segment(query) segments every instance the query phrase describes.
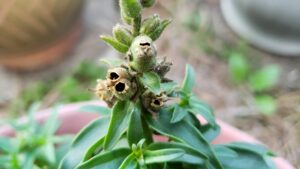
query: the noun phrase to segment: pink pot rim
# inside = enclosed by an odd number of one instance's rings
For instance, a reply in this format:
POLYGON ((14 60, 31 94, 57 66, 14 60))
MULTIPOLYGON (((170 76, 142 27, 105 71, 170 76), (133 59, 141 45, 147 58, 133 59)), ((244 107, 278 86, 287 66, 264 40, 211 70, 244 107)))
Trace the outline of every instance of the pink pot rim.
MULTIPOLYGON (((89 101, 85 102, 81 102, 72 104, 68 104, 63 106, 59 109, 59 117, 58 117, 61 122, 61 126, 56 134, 75 134, 83 127, 88 123, 93 120, 100 116, 100 115, 93 113, 89 113, 83 112, 78 109, 84 105, 98 105, 105 106, 104 102, 98 101, 89 101)), ((257 140, 251 136, 240 130, 220 120, 216 120, 221 127, 221 133, 217 139, 212 142, 215 144, 226 143, 234 141, 241 141, 253 143, 262 143, 257 140)), ((274 158, 274 159, 278 169, 297 169, 284 159, 279 157, 274 158)), ((36 116, 36 120, 39 122, 44 122, 49 116, 51 112, 51 107, 50 109, 46 109, 39 112, 36 116)), ((0 136, 12 136, 13 134, 12 128, 9 126, 0 126, 0 136)), ((22 117, 19 121, 25 121, 27 117, 22 117)))

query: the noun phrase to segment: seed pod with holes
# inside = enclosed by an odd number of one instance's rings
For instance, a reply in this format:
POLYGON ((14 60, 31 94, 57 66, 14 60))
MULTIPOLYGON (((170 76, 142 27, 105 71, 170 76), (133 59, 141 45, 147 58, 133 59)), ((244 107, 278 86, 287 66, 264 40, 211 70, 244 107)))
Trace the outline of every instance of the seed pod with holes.
POLYGON ((156 49, 151 39, 147 36, 139 36, 135 38, 130 48, 130 52, 132 57, 132 61, 130 63, 131 68, 132 68, 138 72, 146 72, 152 70, 156 64, 156 49))
POLYGON ((108 81, 104 80, 99 80, 101 79, 97 80, 97 83, 95 91, 95 95, 100 99, 104 101, 108 104, 109 107, 111 107, 115 101, 115 97, 114 97, 111 89, 108 83, 108 81))
POLYGON ((164 94, 156 95, 153 93, 149 91, 147 91, 142 95, 143 105, 146 109, 150 111, 155 112, 159 111, 164 105, 166 100, 166 96, 164 94))
POLYGON ((137 88, 136 83, 132 82, 127 79, 121 79, 114 85, 113 90, 113 94, 120 100, 127 100, 134 96, 134 95, 137 91, 137 88))
POLYGON ((122 26, 118 24, 119 25, 116 25, 113 29, 113 34, 116 40, 117 40, 121 43, 125 45, 130 46, 132 42, 134 37, 133 36, 129 30, 123 26, 122 26))
POLYGON ((148 35, 159 27, 160 23, 160 19, 158 15, 156 14, 154 14, 154 15, 147 18, 143 21, 140 31, 140 33, 144 35, 148 35))
POLYGON ((120 67, 116 67, 118 68, 109 69, 107 73, 107 77, 106 77, 110 86, 114 86, 116 83, 122 79, 129 79, 131 78, 128 72, 128 70, 125 70, 127 69, 120 67))
POLYGON ((156 1, 157 0, 140 0, 141 3, 144 8, 148 8, 152 6, 153 6, 156 1))

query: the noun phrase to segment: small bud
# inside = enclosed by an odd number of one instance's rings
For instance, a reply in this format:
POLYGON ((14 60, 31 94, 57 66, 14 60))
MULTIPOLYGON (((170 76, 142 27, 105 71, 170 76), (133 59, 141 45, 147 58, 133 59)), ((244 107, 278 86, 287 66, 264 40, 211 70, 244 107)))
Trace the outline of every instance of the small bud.
POLYGON ((131 98, 136 92, 137 91, 137 87, 135 83, 133 82, 128 81, 130 80, 125 79, 121 79, 114 85, 113 90, 113 92, 116 97, 121 100, 127 100, 131 98))
POLYGON ((144 8, 148 8, 152 6, 153 6, 156 1, 157 0, 140 0, 142 5, 144 8))
POLYGON ((156 64, 156 50, 154 45, 151 39, 147 36, 139 36, 135 38, 130 48, 130 52, 132 57, 132 61, 130 62, 130 66, 135 70, 139 72, 144 72, 153 69, 156 64))
POLYGON ((149 33, 149 37, 154 41, 158 39, 161 35, 162 33, 165 29, 171 22, 171 20, 167 19, 165 20, 163 20, 157 28, 156 30, 152 31, 152 32, 150 35, 149 33))
POLYGON ((132 25, 133 19, 127 16, 121 8, 121 12, 119 13, 121 13, 121 17, 123 22, 129 24, 127 25, 132 25))
POLYGON ((144 35, 148 35, 150 34, 158 28, 160 24, 160 19, 158 15, 156 14, 154 14, 154 15, 145 19, 142 24, 140 31, 140 33, 144 35))
POLYGON ((147 91, 143 94, 142 99, 143 97, 143 103, 144 107, 150 111, 155 112, 159 111, 165 104, 166 100, 166 98, 167 98, 165 94, 156 95, 153 93, 149 91, 147 91))
POLYGON ((105 78, 109 79, 107 80, 113 84, 111 85, 115 85, 116 82, 120 81, 120 79, 126 79, 130 78, 130 76, 128 72, 125 68, 120 67, 116 67, 118 68, 109 69, 107 73, 107 77, 105 78))
POLYGON ((140 2, 138 1, 140 0, 120 0, 120 4, 121 14, 122 12, 125 17, 134 18, 136 18, 140 16, 141 14, 142 6, 140 2))
POLYGON ((125 45, 130 46, 132 42, 134 37, 133 36, 129 30, 123 26, 119 25, 116 25, 113 29, 113 34, 116 40, 117 40, 121 43, 125 45))

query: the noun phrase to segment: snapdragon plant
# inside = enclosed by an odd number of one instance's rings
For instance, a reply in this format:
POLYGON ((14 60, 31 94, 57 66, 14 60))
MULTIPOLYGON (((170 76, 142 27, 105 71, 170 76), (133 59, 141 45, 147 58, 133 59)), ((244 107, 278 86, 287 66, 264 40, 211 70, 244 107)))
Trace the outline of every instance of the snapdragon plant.
POLYGON ((165 58, 159 58, 154 43, 170 23, 170 19, 160 19, 157 13, 142 20, 142 9, 153 6, 156 0, 119 0, 120 12, 124 25, 117 24, 113 29, 113 36, 100 36, 103 40, 124 56, 123 62, 108 61, 110 68, 105 79, 98 79, 95 89, 95 94, 102 100, 106 102, 109 108, 90 106, 84 107, 90 110, 97 110, 103 115, 89 124, 76 136, 69 151, 60 164, 60 169, 160 169, 269 169, 275 168, 271 158, 273 154, 262 146, 245 143, 214 144, 210 143, 220 134, 220 128, 215 119, 212 108, 197 98, 192 89, 195 84, 195 72, 191 66, 186 65, 186 73, 183 83, 179 85, 165 76, 173 64, 165 58), (206 122, 199 121, 198 116, 204 118, 206 122))

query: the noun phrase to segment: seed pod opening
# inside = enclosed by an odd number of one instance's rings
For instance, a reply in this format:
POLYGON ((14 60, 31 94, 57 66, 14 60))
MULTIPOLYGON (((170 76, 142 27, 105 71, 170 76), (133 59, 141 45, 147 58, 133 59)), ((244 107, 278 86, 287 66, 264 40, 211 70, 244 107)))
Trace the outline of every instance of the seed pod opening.
POLYGON ((149 91, 146 91, 143 95, 142 100, 143 98, 143 103, 144 107, 150 111, 155 112, 159 111, 165 104, 166 100, 166 98, 165 94, 156 95, 153 93, 149 91))
POLYGON ((127 100, 129 99, 136 93, 137 89, 135 82, 132 82, 126 79, 121 79, 114 85, 113 89, 114 89, 113 93, 118 99, 123 100, 127 100))
POLYGON ((124 78, 129 79, 130 77, 129 73, 128 72, 125 68, 119 67, 117 68, 109 69, 107 74, 107 78, 112 84, 113 85, 117 82, 124 78))

